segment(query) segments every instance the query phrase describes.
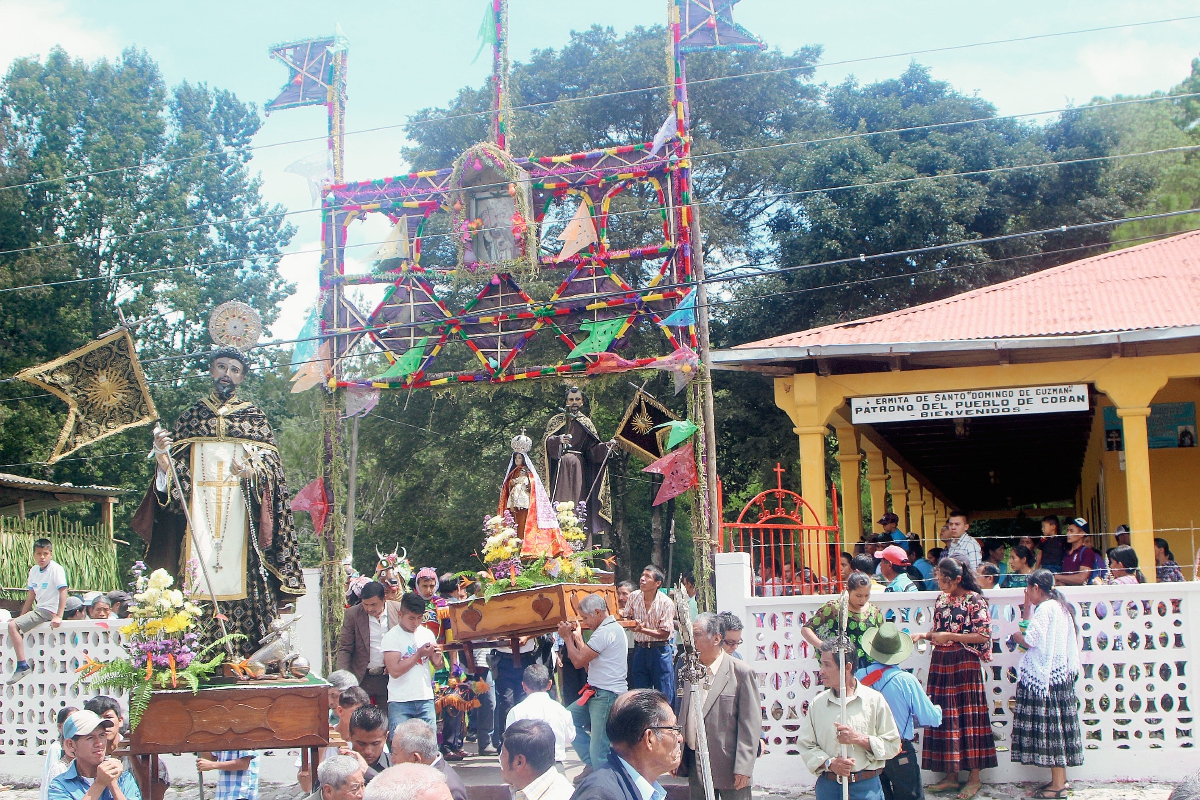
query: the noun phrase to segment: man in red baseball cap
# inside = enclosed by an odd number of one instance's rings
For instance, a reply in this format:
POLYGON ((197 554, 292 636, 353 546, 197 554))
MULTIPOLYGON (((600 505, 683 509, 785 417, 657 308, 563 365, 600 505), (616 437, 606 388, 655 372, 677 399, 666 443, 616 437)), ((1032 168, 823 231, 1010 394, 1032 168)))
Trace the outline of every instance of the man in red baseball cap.
POLYGON ((918 591, 917 587, 909 577, 906 570, 909 564, 907 551, 897 545, 891 545, 880 551, 880 572, 885 582, 887 592, 901 592, 918 591))

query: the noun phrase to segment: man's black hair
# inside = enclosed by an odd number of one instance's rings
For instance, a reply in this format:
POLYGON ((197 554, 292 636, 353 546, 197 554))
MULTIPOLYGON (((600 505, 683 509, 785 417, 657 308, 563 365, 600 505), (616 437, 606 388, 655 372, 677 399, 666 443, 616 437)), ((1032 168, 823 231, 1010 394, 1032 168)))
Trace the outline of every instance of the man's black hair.
POLYGON ((53 544, 51 540, 45 537, 34 540, 33 549, 36 550, 45 548, 53 550, 53 544))
POLYGON ((339 694, 337 703, 342 709, 351 708, 356 708, 370 704, 370 697, 365 690, 358 686, 352 686, 345 689, 339 694))
POLYGON ((370 581, 363 586, 360 592, 360 600, 385 597, 386 589, 383 584, 377 581, 370 581))
POLYGON ((633 747, 644 737, 646 731, 653 727, 667 724, 671 710, 671 706, 666 696, 657 690, 649 689, 636 689, 618 699, 611 709, 605 728, 606 734, 612 744, 633 747))
POLYGON ((113 711, 119 719, 124 719, 124 713, 119 701, 110 696, 100 695, 87 700, 84 705, 84 710, 90 711, 102 717, 105 712, 109 711, 113 711))
POLYGON ((869 575, 874 573, 876 565, 876 561, 872 556, 862 553, 853 557, 852 564, 853 570, 863 572, 869 575))
POLYGON ((355 709, 350 718, 349 731, 352 735, 357 730, 365 732, 375 731, 387 724, 387 720, 382 709, 378 706, 368 704, 355 709))
POLYGON ((555 736, 553 730, 547 722, 537 719, 521 719, 506 728, 503 735, 503 747, 507 752, 509 767, 515 755, 523 755, 533 771, 539 775, 554 767, 555 759, 555 736))
POLYGON ((405 593, 401 599, 401 606, 403 612, 424 614, 427 607, 427 601, 416 592, 405 593))

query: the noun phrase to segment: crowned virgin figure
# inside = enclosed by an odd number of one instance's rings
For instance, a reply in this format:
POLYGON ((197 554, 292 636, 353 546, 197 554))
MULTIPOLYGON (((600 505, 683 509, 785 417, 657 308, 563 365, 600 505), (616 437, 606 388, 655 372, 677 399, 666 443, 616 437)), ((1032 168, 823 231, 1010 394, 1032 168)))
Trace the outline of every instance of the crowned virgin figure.
POLYGON ((502 516, 507 512, 513 517, 517 533, 522 541, 521 557, 526 558, 555 557, 569 554, 571 549, 560 528, 555 508, 541 479, 528 456, 534 442, 522 430, 521 434, 513 438, 511 444, 513 451, 501 490, 498 514, 502 516))

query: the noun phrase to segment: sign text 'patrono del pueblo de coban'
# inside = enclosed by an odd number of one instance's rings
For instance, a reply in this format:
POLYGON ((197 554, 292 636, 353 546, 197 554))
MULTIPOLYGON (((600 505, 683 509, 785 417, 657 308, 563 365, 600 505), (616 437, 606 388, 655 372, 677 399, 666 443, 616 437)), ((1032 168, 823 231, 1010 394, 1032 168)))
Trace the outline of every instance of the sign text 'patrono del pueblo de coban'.
POLYGON ((1086 384, 1045 386, 920 393, 851 398, 853 424, 1019 415, 1083 411, 1089 408, 1088 388, 1086 384))

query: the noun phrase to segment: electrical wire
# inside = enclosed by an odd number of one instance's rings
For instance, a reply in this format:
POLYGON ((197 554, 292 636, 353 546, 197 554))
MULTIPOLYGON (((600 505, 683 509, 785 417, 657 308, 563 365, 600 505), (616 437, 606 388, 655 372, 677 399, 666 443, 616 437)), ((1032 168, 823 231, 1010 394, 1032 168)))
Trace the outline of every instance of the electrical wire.
MULTIPOLYGON (((845 59, 819 64, 810 64, 726 75, 688 81, 688 86, 703 85, 718 82, 859 63, 1046 39, 1196 20, 1200 19, 1200 15, 1185 16, 1024 36, 845 59)), ((85 172, 0 187, 0 191, 16 188, 27 188, 53 182, 68 182, 116 172, 155 169, 172 164, 224 155, 231 151, 224 150, 217 152, 196 154, 172 159, 159 159, 146 164, 129 165, 85 172)), ((527 110, 556 105, 671 89, 672 84, 658 84, 649 86, 512 106, 512 111, 527 110)), ((376 126, 345 132, 346 137, 402 128, 410 128, 494 114, 493 109, 376 126)), ((307 137, 241 148, 235 152, 245 152, 318 141, 328 141, 328 135, 307 137)))

